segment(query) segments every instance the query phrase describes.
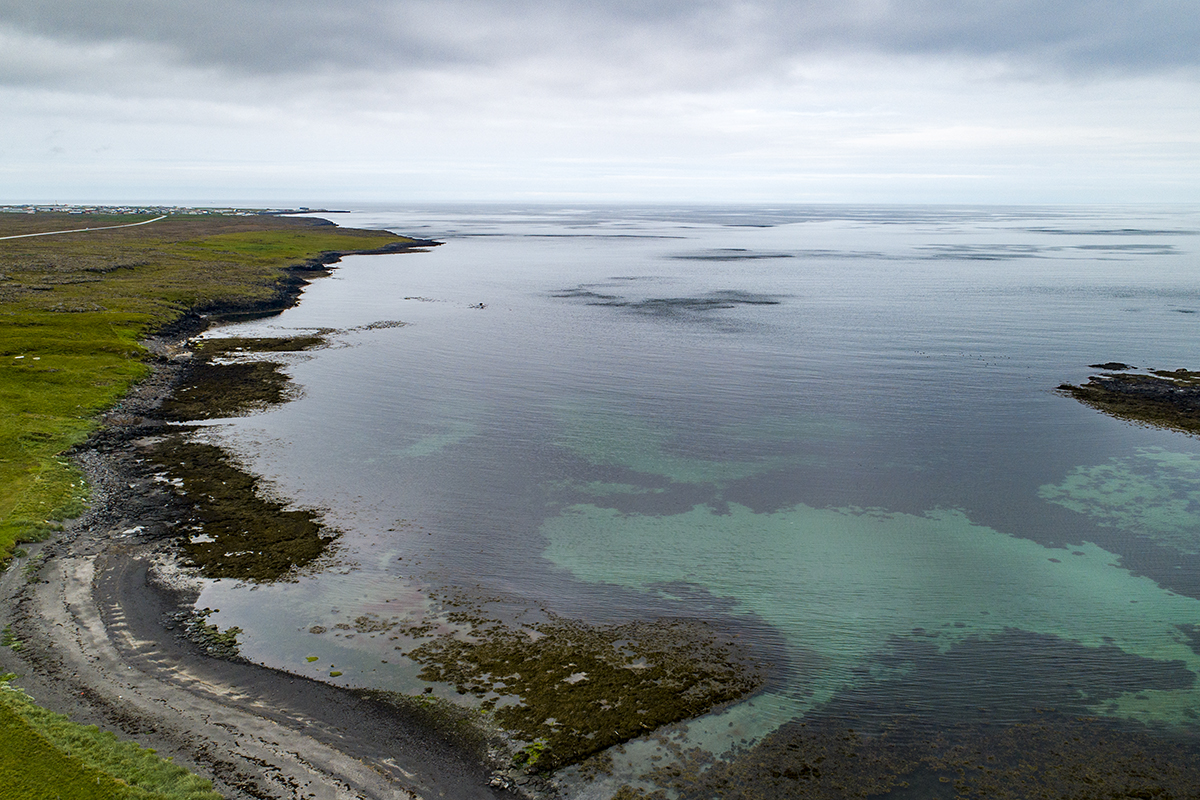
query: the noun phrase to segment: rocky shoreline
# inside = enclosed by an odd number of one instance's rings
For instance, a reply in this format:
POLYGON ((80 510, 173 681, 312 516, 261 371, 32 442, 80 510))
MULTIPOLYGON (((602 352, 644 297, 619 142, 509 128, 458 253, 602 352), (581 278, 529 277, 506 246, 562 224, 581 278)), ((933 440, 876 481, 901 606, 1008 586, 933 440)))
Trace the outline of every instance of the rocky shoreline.
POLYGON ((1152 370, 1147 373, 1135 373, 1136 367, 1118 362, 1090 365, 1094 369, 1106 370, 1103 374, 1090 377, 1088 383, 1078 386, 1063 383, 1058 390, 1100 411, 1121 419, 1176 430, 1194 435, 1200 435, 1200 372, 1185 369, 1169 370, 1152 370))
MULTIPOLYGON (((214 322, 276 313, 295 303, 310 278, 324 274, 344 253, 329 253, 289 270, 270 302, 196 309, 147 342, 154 372, 103 418, 101 430, 72 455, 92 486, 92 507, 53 539, 33 546, 0 577, 0 620, 17 646, 0 648, 0 670, 18 674, 17 683, 47 708, 132 738, 213 781, 215 790, 230 798, 495 798, 511 796, 489 785, 491 771, 478 752, 418 714, 351 691, 250 663, 235 655, 228 632, 216 631, 193 606, 198 589, 177 566, 169 540, 180 513, 177 499, 149 473, 137 444, 167 428, 158 411, 185 375, 189 356, 184 341, 214 322)), ((437 243, 406 241, 374 252, 407 252, 437 243)))

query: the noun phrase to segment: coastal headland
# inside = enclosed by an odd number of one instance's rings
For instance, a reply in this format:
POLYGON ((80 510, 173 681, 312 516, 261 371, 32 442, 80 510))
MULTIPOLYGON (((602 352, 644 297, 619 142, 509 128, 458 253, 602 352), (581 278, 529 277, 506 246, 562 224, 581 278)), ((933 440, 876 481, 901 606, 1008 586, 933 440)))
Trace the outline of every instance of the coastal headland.
POLYGON ((0 240, 0 385, 4 410, 0 441, 0 547, 9 565, 0 578, 0 622, 5 630, 0 659, 6 701, 0 707, 8 747, 0 760, 0 781, 18 797, 41 796, 29 785, 30 761, 52 765, 42 777, 72 797, 302 798, 497 797, 475 742, 458 740, 454 721, 418 708, 409 709, 247 662, 236 656, 236 633, 205 624, 204 611, 188 611, 196 596, 186 579, 173 583, 165 531, 177 523, 179 508, 148 475, 137 443, 163 434, 169 415, 163 405, 187 373, 191 355, 183 342, 219 320, 274 313, 295 302, 309 278, 323 274, 345 254, 414 252, 436 244, 378 231, 343 230, 320 220, 273 215, 129 214, 0 214, 0 240), (63 722, 45 710, 118 734, 170 760, 158 785, 144 778, 132 761, 157 761, 154 753, 130 746, 116 758, 95 754, 119 749, 108 734, 76 728, 59 735, 63 722), (50 237, 26 234, 81 228, 94 229, 50 237), (178 768, 183 766, 211 781, 211 786, 178 768))

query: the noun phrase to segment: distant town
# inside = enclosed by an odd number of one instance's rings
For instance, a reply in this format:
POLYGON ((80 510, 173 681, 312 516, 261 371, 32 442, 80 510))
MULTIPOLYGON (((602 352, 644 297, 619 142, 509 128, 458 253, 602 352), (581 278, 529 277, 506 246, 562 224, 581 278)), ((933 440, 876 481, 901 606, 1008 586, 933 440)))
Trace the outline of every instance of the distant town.
POLYGON ((307 207, 262 209, 257 208, 217 207, 147 206, 133 205, 109 205, 27 204, 25 205, 0 205, 0 213, 64 213, 86 215, 90 214, 104 215, 139 214, 238 215, 246 216, 268 214, 286 214, 316 212, 333 213, 325 209, 311 209, 307 207))

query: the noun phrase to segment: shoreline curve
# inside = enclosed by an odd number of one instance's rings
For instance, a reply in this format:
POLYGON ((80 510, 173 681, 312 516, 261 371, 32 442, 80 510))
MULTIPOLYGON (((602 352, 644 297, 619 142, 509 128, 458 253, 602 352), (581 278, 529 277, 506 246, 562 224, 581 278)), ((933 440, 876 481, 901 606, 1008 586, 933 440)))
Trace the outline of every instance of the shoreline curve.
POLYGON ((157 585, 150 569, 166 543, 148 534, 141 522, 163 511, 153 487, 132 470, 133 440, 154 431, 140 412, 151 412, 175 387, 183 341, 219 320, 277 313, 296 303, 310 278, 324 275, 343 255, 405 252, 440 244, 416 239, 367 252, 330 252, 288 269, 274 298, 251 306, 218 306, 193 310, 146 342, 154 356, 152 375, 132 388, 118 411, 102 416, 101 430, 71 454, 94 488, 92 507, 52 539, 27 548, 42 567, 31 575, 14 567, 0 575, 0 619, 24 645, 19 651, 0 647, 0 670, 20 673, 20 683, 41 705, 84 724, 96 724, 133 739, 214 782, 214 789, 232 800, 251 798, 375 799, 444 797, 485 800, 513 796, 489 786, 490 768, 460 746, 400 710, 335 686, 245 661, 218 658, 168 629, 168 619, 195 599, 187 591, 157 585))

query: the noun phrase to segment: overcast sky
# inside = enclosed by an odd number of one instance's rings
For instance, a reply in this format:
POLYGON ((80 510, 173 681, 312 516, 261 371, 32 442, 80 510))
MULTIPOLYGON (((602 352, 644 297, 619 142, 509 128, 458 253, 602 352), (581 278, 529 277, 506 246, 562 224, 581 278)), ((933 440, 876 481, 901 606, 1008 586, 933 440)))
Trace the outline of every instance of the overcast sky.
POLYGON ((1200 3, 1190 0, 336 0, 0 0, 0 202, 330 203, 455 201, 942 202, 990 203, 1200 202, 1200 3))

